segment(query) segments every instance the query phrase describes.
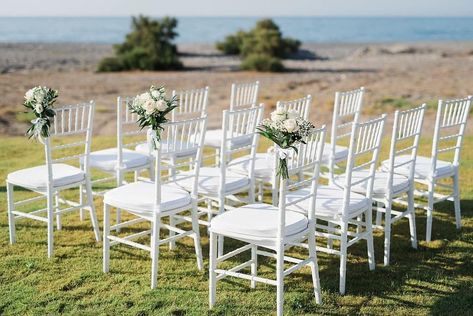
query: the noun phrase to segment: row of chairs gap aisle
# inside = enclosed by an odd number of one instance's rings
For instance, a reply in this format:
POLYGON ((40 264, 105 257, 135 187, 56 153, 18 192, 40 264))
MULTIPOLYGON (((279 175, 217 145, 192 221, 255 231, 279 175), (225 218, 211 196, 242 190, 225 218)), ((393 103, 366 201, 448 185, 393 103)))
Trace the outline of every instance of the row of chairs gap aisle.
MULTIPOLYGON (((151 255, 151 288, 158 287, 158 268, 160 244, 175 249, 178 238, 193 238, 198 271, 204 268, 200 234, 202 226, 210 236, 209 273, 209 307, 216 305, 217 281, 229 276, 249 280, 252 288, 259 282, 277 286, 277 314, 283 315, 284 277, 308 265, 312 275, 315 301, 322 301, 317 260, 317 250, 340 256, 339 293, 345 294, 348 247, 366 240, 369 269, 375 270, 373 229, 384 230, 384 265, 390 265, 391 225, 405 217, 408 221, 411 246, 417 249, 416 208, 425 209, 427 216, 426 240, 431 241, 434 204, 449 199, 454 203, 456 228, 461 226, 459 178, 460 153, 472 97, 438 102, 430 158, 417 155, 426 109, 426 104, 394 113, 391 135, 385 134, 387 113, 372 119, 361 119, 365 88, 336 93, 330 131, 319 121, 304 145, 298 143, 298 151, 288 157, 289 179, 278 180, 275 170, 276 156, 270 151, 258 152, 260 138, 256 128, 263 118, 263 104, 258 104, 259 82, 232 84, 229 108, 223 112, 221 129, 207 130, 208 87, 174 92, 179 104, 164 128, 159 149, 151 150, 147 142, 147 131, 137 127, 137 116, 129 111, 128 106, 133 98, 117 97, 117 147, 91 152, 95 102, 57 108, 50 136, 44 140, 45 164, 7 174, 7 191, 10 244, 16 243, 15 224, 23 218, 47 222, 48 257, 53 257, 54 229, 61 230, 61 218, 66 212, 79 211, 81 220, 85 220, 88 211, 97 243, 102 240, 93 201, 94 197, 103 197, 103 272, 109 272, 112 245, 122 244, 148 251, 151 255), (262 255, 276 260, 276 279, 270 279, 258 276, 258 259, 262 255), (250 259, 230 269, 222 269, 221 262, 247 251, 251 252, 250 259), (36 197, 15 201, 13 189, 17 186, 37 193, 36 197), (124 236, 120 229, 144 222, 148 223, 147 229, 124 236), (31 212, 20 211, 23 206, 45 199, 47 207, 31 212), (308 249, 308 256, 304 259, 287 256, 288 248, 308 249), (383 137, 390 139, 388 160, 379 161, 383 137), (224 248, 224 240, 229 238, 243 242, 245 246, 235 249, 224 248), (77 202, 65 199, 62 191, 78 188, 77 202), (416 204, 415 196, 427 197, 427 205, 416 204), (404 210, 393 209, 394 202, 405 205, 404 210), (104 175, 91 180, 91 171, 104 175), (145 235, 150 237, 149 243, 139 243, 145 235), (452 192, 446 196, 439 193, 439 189, 452 192), (167 231, 166 238, 160 239, 161 231, 167 231), (78 167, 65 163, 76 160, 78 167), (451 179, 452 185, 447 185, 444 179, 451 179), (72 147, 77 153, 71 154, 72 147)), ((294 100, 277 102, 277 107, 297 111, 302 118, 308 119, 313 97, 306 95, 294 100)))

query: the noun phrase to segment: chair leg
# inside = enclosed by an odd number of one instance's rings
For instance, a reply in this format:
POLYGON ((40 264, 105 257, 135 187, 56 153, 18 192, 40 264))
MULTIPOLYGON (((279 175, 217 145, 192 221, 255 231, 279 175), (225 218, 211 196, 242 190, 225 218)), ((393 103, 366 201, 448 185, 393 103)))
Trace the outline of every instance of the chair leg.
POLYGON ((207 220, 209 224, 210 224, 210 223, 212 219, 212 206, 213 204, 211 199, 206 199, 207 207, 207 220))
POLYGON ((347 242, 348 242, 347 238, 348 224, 344 221, 341 226, 341 230, 340 251, 340 275, 339 288, 340 294, 345 295, 346 275, 347 253, 347 242))
POLYGON ((460 193, 459 180, 459 176, 458 171, 454 173, 453 180, 453 187, 454 193, 453 191, 454 199, 455 218, 456 220, 456 228, 459 229, 461 228, 461 219, 460 198, 460 193))
POLYGON ((16 234, 15 219, 15 215, 13 214, 14 208, 14 203, 13 194, 14 188, 13 184, 7 182, 7 197, 8 211, 9 231, 10 244, 14 244, 16 241, 16 234))
MULTIPOLYGON (((252 277, 256 277, 257 275, 257 246, 255 245, 253 245, 251 249, 251 275, 252 277)), ((255 288, 256 286, 256 281, 252 280, 250 284, 251 288, 255 288)))
POLYGON ((217 260, 217 237, 215 233, 211 232, 210 233, 210 242, 209 248, 210 246, 209 263, 209 307, 211 308, 215 305, 216 297, 216 274, 215 272, 217 260))
POLYGON ((94 204, 92 192, 92 188, 91 184, 90 179, 86 179, 86 189, 87 201, 89 205, 89 208, 90 216, 94 232, 97 243, 101 240, 100 233, 99 225, 98 223, 97 216, 94 204))
POLYGON ((277 206, 278 200, 279 199, 278 194, 279 194, 278 185, 276 180, 273 180, 271 184, 272 202, 273 206, 277 206))
POLYGON ((390 254, 391 232, 391 212, 392 204, 390 201, 386 201, 385 208, 385 216, 384 237, 384 266, 388 266, 390 261, 390 254))
POLYGON ((315 300, 317 304, 321 304, 322 300, 321 295, 321 291, 319 274, 319 270, 317 257, 316 250, 316 245, 315 234, 310 234, 308 238, 309 254, 310 258, 312 258, 312 261, 310 265, 314 290, 315 300))
MULTIPOLYGON (((79 187, 79 204, 82 205, 83 205, 83 191, 84 189, 82 183, 79 187)), ((84 220, 85 216, 85 212, 83 208, 80 208, 79 213, 81 223, 84 220)))
MULTIPOLYGON (((55 203, 55 212, 58 212, 59 210, 59 205, 60 207, 59 200, 59 193, 57 190, 54 195, 55 203)), ((56 218, 57 230, 61 230, 62 228, 61 214, 57 213, 56 216, 56 218)))
POLYGON ((372 224, 372 210, 370 207, 369 210, 365 213, 366 229, 368 233, 367 236, 367 249, 369 268, 371 271, 375 269, 375 261, 374 246, 374 242, 372 224))
MULTIPOLYGON (((175 219, 173 215, 172 215, 170 216, 169 217, 169 225, 173 227, 175 227, 175 219)), ((169 250, 174 250, 176 248, 175 241, 170 241, 169 244, 169 250)), ((175 234, 175 232, 171 230, 169 230, 169 237, 173 237, 175 234)))
POLYGON ((436 180, 431 180, 431 181, 428 186, 428 199, 427 214, 426 241, 429 242, 431 241, 432 229, 433 214, 434 200, 434 181, 436 180))
POLYGON ((104 274, 109 272, 110 250, 110 241, 108 237, 110 234, 110 206, 104 203, 104 217, 103 238, 103 270, 104 274))
MULTIPOLYGON (((327 239, 327 248, 329 249, 333 249, 333 239, 329 237, 327 239)), ((332 229, 334 228, 334 224, 332 222, 328 222, 328 226, 331 230, 332 229)))
POLYGON ((160 224, 161 218, 154 214, 152 223, 151 244, 151 262, 152 260, 151 268, 151 289, 155 289, 157 285, 158 264, 159 252, 159 244, 160 224))
POLYGON ((49 190, 48 189, 47 198, 47 225, 48 233, 47 231, 48 247, 48 258, 52 258, 54 254, 53 247, 54 235, 53 237, 54 231, 54 207, 53 203, 54 193, 49 190))
POLYGON ((284 279, 283 281, 284 275, 284 246, 281 241, 280 244, 277 249, 276 268, 277 293, 277 314, 278 316, 282 316, 283 314, 284 296, 284 279))
POLYGON ((409 212, 408 216, 410 233, 411 244, 414 249, 417 249, 417 243, 416 222, 415 215, 414 196, 413 189, 412 189, 408 191, 408 208, 409 212))
MULTIPOLYGON (((382 212, 378 211, 376 211, 376 218, 375 222, 377 226, 380 226, 382 221, 382 212)), ((379 208, 383 207, 382 203, 378 202, 376 204, 377 208, 379 208)))
POLYGON ((197 213, 197 203, 195 203, 191 211, 192 221, 192 227, 194 234, 193 238, 194 240, 194 244, 197 262, 197 266, 199 271, 203 271, 203 260, 201 244, 200 236, 200 232, 197 213))
MULTIPOLYGON (((224 251, 224 237, 223 235, 219 235, 218 238, 218 255, 219 257, 223 255, 224 251)), ((224 203, 225 199, 224 198, 220 198, 219 205, 218 204, 219 210, 218 214, 222 214, 224 211, 224 203)))
MULTIPOLYGON (((124 177, 123 173, 119 170, 117 170, 117 176, 116 181, 117 179, 116 187, 123 185, 123 177, 124 177)), ((121 209, 117 208, 116 209, 116 223, 117 225, 121 223, 121 209)), ((116 232, 119 233, 121 230, 121 228, 116 228, 116 232)))

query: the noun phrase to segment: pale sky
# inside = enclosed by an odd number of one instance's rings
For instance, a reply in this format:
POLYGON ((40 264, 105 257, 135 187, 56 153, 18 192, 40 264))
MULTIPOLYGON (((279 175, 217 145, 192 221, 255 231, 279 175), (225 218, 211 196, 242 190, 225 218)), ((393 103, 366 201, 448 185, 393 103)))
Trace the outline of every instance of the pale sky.
POLYGON ((175 16, 473 16, 473 0, 0 0, 0 16, 127 16, 141 14, 156 16, 170 15, 175 16))

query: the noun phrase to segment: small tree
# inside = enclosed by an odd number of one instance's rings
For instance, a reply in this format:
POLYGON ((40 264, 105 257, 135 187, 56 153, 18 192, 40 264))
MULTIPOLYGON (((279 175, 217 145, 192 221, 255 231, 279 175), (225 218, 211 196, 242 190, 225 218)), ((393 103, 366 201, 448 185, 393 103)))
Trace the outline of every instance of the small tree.
POLYGON ((177 47, 173 42, 174 38, 178 35, 175 29, 177 26, 177 19, 168 17, 158 20, 154 20, 150 18, 142 16, 132 17, 132 31, 126 35, 125 43, 114 45, 115 57, 105 57, 99 64, 98 71, 113 71, 136 70, 165 70, 182 69, 182 64, 178 57, 177 47))
POLYGON ((263 71, 279 71, 283 69, 281 59, 287 57, 291 54, 295 53, 300 49, 301 42, 295 39, 289 38, 284 38, 278 26, 270 19, 264 19, 257 22, 256 26, 248 32, 243 31, 239 31, 235 34, 227 36, 225 40, 216 44, 217 49, 227 54, 234 55, 239 55, 242 59, 242 68, 263 71))

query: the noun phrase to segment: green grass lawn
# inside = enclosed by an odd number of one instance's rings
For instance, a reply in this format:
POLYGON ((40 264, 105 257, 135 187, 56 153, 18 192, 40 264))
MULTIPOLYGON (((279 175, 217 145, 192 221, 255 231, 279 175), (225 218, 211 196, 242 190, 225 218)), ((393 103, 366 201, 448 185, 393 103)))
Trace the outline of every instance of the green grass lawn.
MULTIPOLYGON (((201 229, 205 268, 203 273, 198 273, 191 238, 178 242, 176 251, 169 251, 166 246, 161 247, 159 266, 158 288, 150 291, 150 255, 146 252, 124 246, 112 247, 110 274, 102 274, 102 243, 95 243, 89 217, 81 223, 77 212, 64 216, 62 231, 55 231, 55 257, 47 260, 46 227, 44 223, 28 220, 17 221, 17 243, 9 246, 6 206, 5 181, 0 188, 0 314, 44 315, 61 313, 91 315, 101 314, 118 315, 266 315, 274 313, 276 306, 276 289, 268 285, 258 284, 256 289, 250 289, 248 281, 228 278, 218 283, 216 308, 208 312, 208 241, 205 229, 201 229)), ((391 264, 388 268, 382 265, 383 239, 381 232, 375 233, 376 271, 369 271, 365 243, 359 243, 349 249, 347 280, 347 293, 344 297, 338 294, 339 257, 318 253, 324 304, 316 305, 313 298, 310 271, 305 268, 285 278, 285 314, 290 315, 315 314, 374 314, 419 315, 432 314, 471 315, 473 311, 473 149, 473 136, 465 138, 461 169, 462 217, 463 228, 456 231, 454 223, 453 203, 445 202, 437 205, 434 214, 432 243, 425 243, 425 213, 419 209, 416 214, 419 249, 414 251, 410 246, 407 220, 397 222, 393 229, 391 264)), ((0 179, 4 180, 9 172, 43 163, 43 147, 22 137, 12 138, 3 137, 0 142, 0 179)), ((261 258, 258 274, 273 278, 274 260, 261 258)), ((96 149, 114 145, 112 137, 98 137, 93 140, 96 149)), ((430 155, 430 141, 422 141, 421 154, 430 155)), ((96 198, 96 204, 100 225, 103 219, 101 199, 96 198)), ((226 242, 227 250, 237 246, 238 242, 226 242)), ((28 196, 28 192, 18 191, 17 198, 28 196)), ((301 254, 291 252, 295 257, 301 254)))

